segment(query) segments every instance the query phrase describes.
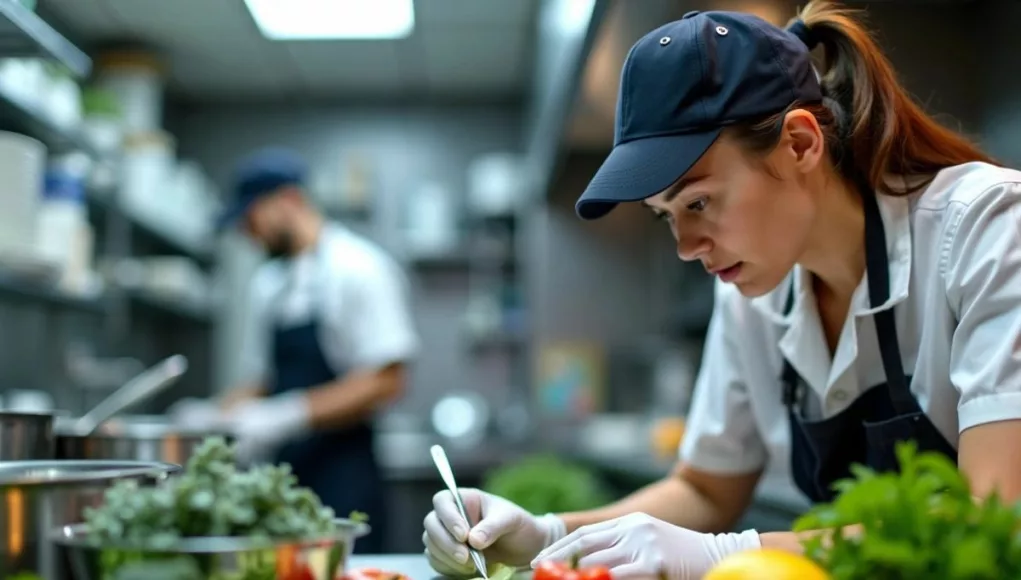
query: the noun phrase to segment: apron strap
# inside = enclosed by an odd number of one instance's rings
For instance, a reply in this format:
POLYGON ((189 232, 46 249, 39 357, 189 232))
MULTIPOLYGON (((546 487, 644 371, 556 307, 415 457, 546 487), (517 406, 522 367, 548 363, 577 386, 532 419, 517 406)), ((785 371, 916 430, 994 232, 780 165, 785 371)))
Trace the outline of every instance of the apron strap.
MULTIPOLYGON (((889 262, 887 252, 885 232, 877 199, 875 193, 863 188, 861 183, 859 187, 864 204, 866 265, 870 305, 876 307, 884 303, 889 297, 889 262)), ((910 414, 918 411, 918 404, 911 392, 909 383, 903 369, 898 341, 893 307, 874 313, 873 318, 881 357, 888 388, 892 403, 899 414, 910 414)))

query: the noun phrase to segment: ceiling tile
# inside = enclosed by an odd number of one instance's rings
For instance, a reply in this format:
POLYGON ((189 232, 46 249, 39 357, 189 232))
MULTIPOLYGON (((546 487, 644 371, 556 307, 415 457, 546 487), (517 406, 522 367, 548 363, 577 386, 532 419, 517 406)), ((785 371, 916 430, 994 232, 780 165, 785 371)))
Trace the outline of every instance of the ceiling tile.
POLYGON ((493 24, 510 26, 534 22, 537 6, 537 0, 418 0, 415 4, 416 21, 428 24, 493 24))
POLYGON ((520 83, 523 79, 525 47, 525 38, 519 27, 493 25, 447 26, 444 33, 425 36, 423 44, 429 83, 433 87, 441 88, 448 83, 460 88, 469 89, 473 87, 483 90, 496 86, 503 88, 513 83, 520 83))
POLYGON ((111 13, 103 0, 45 0, 45 7, 63 23, 72 28, 78 35, 86 40, 92 40, 116 33, 123 29, 123 23, 111 13))
POLYGON ((306 83, 311 86, 320 86, 324 84, 331 86, 362 85, 362 89, 369 87, 392 88, 400 86, 401 80, 401 72, 394 43, 390 42, 290 42, 285 47, 290 56, 291 63, 300 73, 306 83))

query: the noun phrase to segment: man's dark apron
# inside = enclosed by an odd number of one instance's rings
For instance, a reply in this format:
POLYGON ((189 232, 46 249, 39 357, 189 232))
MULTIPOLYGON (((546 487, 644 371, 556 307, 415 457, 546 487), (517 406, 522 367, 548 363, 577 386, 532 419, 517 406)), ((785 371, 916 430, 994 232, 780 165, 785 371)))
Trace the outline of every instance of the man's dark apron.
MULTIPOLYGON (((889 308, 873 314, 886 383, 871 387, 844 411, 826 420, 810 421, 804 419, 798 409, 802 395, 802 383, 792 365, 785 359, 782 377, 784 386, 783 400, 788 409, 791 429, 791 463, 794 482, 814 502, 830 502, 836 497, 832 483, 850 476, 850 466, 856 462, 880 471, 899 471, 899 466, 895 452, 896 443, 914 439, 920 451, 936 451, 944 454, 956 462, 957 452, 925 415, 910 390, 911 377, 904 374, 897 337, 893 309, 889 308)), ((865 216, 865 248, 870 302, 873 307, 881 305, 889 298, 889 267, 884 227, 875 194, 863 193, 865 216)), ((791 311, 794 297, 793 283, 785 310, 791 311)))
MULTIPOLYGON (((356 542, 355 553, 381 553, 385 532, 384 493, 381 474, 373 449, 374 430, 370 419, 346 428, 317 432, 286 444, 277 453, 274 461, 290 463, 300 485, 311 488, 321 499, 324 505, 333 508, 338 517, 347 517, 353 510, 368 514, 372 532, 356 542)), ((297 389, 305 389, 334 380, 345 373, 346 369, 334 369, 328 362, 319 343, 320 324, 325 318, 321 309, 322 292, 316 291, 313 296, 309 322, 288 326, 276 325, 273 336, 272 352, 275 377, 271 394, 278 394, 297 389)))

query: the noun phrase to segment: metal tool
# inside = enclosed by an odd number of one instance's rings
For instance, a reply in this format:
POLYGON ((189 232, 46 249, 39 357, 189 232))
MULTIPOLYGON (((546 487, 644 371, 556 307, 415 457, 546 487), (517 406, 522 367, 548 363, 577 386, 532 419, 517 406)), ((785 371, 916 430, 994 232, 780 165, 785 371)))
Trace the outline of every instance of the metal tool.
MULTIPOLYGON (((472 524, 468 517, 462 500, 458 491, 451 467, 444 450, 441 445, 433 445, 431 448, 431 455, 441 477, 451 493, 454 499, 456 505, 461 515, 470 527, 472 524)), ((477 550, 468 545, 467 547, 470 555, 476 567, 482 578, 488 579, 487 566, 484 556, 477 550)))
POLYGON ((68 431, 84 436, 91 435, 98 426, 118 413, 149 398, 178 380, 188 368, 187 358, 178 354, 169 357, 138 375, 101 402, 94 408, 68 426, 68 431))

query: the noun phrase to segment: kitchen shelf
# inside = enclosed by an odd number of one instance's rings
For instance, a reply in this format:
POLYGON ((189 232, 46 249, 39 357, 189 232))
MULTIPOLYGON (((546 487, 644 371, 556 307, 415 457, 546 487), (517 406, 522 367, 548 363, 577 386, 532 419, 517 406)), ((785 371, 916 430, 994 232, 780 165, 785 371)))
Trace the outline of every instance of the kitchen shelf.
POLYGON ((7 273, 0 272, 0 299, 13 299, 43 304, 59 308, 64 308, 102 314, 106 312, 106 305, 101 296, 79 296, 68 293, 48 284, 38 283, 7 273))
MULTIPOLYGON (((102 157, 81 132, 63 128, 50 120, 33 105, 22 102, 8 94, 0 92, 0 126, 7 130, 23 134, 39 140, 48 148, 50 153, 60 153, 78 150, 83 151, 95 160, 102 157)), ((0 0, 2 4, 10 0, 0 0)))
POLYGON ((16 0, 0 0, 0 53, 7 57, 42 57, 62 64, 75 76, 81 79, 87 78, 92 71, 92 61, 88 56, 50 26, 31 10, 27 9, 16 0))

